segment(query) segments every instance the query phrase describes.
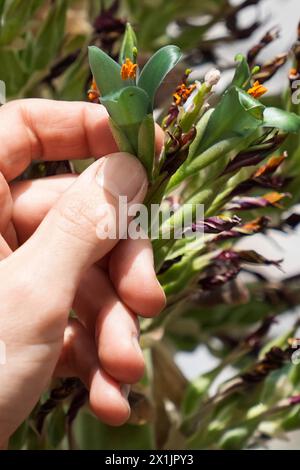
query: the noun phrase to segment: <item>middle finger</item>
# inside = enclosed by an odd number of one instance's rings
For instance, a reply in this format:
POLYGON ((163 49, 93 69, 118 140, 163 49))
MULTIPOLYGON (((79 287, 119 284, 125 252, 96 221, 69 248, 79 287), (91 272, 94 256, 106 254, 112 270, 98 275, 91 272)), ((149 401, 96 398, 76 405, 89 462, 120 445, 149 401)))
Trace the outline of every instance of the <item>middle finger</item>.
POLYGON ((90 333, 95 339, 99 359, 102 366, 109 374, 117 380, 123 383, 135 383, 142 377, 144 370, 144 358, 138 342, 139 330, 137 318, 121 301, 118 297, 106 273, 96 266, 94 266, 86 273, 81 282, 74 301, 74 308, 78 316, 90 333))

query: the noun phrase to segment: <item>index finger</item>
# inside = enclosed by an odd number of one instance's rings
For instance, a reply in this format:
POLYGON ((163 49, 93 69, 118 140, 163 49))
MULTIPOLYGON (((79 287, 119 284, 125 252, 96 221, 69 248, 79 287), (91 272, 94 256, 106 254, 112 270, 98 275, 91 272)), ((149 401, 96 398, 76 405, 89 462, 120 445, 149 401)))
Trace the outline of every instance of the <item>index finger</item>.
POLYGON ((0 170, 8 181, 15 178, 25 170, 32 160, 53 160, 76 159, 95 157, 100 157, 106 154, 113 153, 118 150, 110 130, 107 112, 103 106, 84 102, 67 102, 42 99, 25 99, 11 102, 0 107, 0 140, 1 144, 0 155, 0 170))

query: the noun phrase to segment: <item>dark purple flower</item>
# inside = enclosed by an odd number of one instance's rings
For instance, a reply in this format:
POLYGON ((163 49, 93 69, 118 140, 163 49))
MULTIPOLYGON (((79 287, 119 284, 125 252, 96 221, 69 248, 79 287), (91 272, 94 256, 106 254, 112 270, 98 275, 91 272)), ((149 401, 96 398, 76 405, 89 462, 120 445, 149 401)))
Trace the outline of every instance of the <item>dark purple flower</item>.
POLYGON ((192 224, 192 232, 202 232, 206 234, 218 234, 222 232, 231 230, 234 227, 241 224, 241 220, 238 216, 234 216, 230 218, 228 217, 223 217, 217 216, 208 218, 201 221, 197 221, 196 223, 192 224))
POLYGON ((126 21, 117 17, 117 13, 119 8, 120 2, 119 0, 115 0, 112 4, 108 9, 102 8, 101 9, 100 13, 96 18, 94 22, 94 28, 98 38, 100 39, 101 47, 106 51, 111 54, 115 43, 124 34, 126 26, 126 21))
POLYGON ((215 237, 213 241, 218 242, 216 241, 221 241, 232 238, 239 238, 243 236, 247 236, 252 235, 256 233, 263 232, 268 225, 270 221, 269 217, 263 216, 247 222, 242 225, 237 227, 233 227, 231 230, 225 231, 219 234, 215 237))
POLYGON ((210 265, 206 270, 199 283, 203 289, 207 289, 209 290, 226 283, 236 277, 241 270, 244 264, 261 265, 272 265, 279 267, 282 260, 270 260, 253 250, 245 250, 237 251, 231 249, 227 250, 223 250, 216 255, 212 260, 210 265))
POLYGON ((265 355, 263 359, 255 364, 250 370, 244 373, 240 376, 245 383, 248 384, 258 383, 262 381, 272 372, 279 369, 289 360, 290 356, 289 352, 287 350, 285 351, 278 347, 272 347, 265 355))
POLYGON ((227 204, 226 209, 231 211, 244 210, 249 210, 259 208, 264 208, 270 206, 281 207, 279 203, 282 199, 289 196, 289 194, 285 193, 272 192, 262 196, 256 197, 248 196, 250 197, 237 197, 233 198, 231 202, 227 204))
MULTIPOLYGON (((253 150, 244 151, 238 154, 227 166, 223 172, 225 174, 233 172, 245 167, 256 165, 262 161, 271 153, 276 151, 282 144, 286 137, 285 135, 276 135, 265 142, 261 144, 261 148, 253 150)), ((273 169, 272 173, 274 172, 286 157, 287 155, 285 154, 279 157, 271 157, 267 164, 273 169)))

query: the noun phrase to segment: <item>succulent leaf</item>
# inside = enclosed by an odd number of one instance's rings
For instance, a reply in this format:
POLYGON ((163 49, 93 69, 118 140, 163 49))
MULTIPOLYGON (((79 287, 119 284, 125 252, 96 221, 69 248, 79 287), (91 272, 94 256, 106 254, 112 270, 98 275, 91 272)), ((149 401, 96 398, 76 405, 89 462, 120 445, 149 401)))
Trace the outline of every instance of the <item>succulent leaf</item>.
POLYGON ((176 46, 169 45, 171 46, 166 46, 157 51, 149 60, 146 64, 141 72, 138 82, 138 86, 144 90, 148 95, 152 106, 154 100, 155 94, 158 88, 161 84, 166 76, 175 66, 179 61, 181 57, 181 53, 179 48, 176 46))

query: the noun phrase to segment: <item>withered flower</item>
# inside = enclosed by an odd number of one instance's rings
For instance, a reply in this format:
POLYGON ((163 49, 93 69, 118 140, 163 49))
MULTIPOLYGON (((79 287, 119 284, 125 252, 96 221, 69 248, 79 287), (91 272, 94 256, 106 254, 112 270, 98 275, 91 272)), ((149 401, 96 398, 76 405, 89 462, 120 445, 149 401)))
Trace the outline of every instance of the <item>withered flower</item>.
POLYGON ((256 233, 262 233, 267 227, 270 221, 269 217, 264 216, 258 217, 239 226, 234 227, 230 230, 219 233, 213 240, 215 242, 221 241, 234 238, 240 238, 240 237, 252 235, 256 233))
POLYGON ((204 219, 203 221, 199 221, 193 224, 192 225, 192 232, 202 232, 208 234, 218 234, 225 231, 226 232, 230 230, 234 227, 241 224, 241 220, 237 215, 232 217, 217 216, 204 219))
POLYGON ((273 174, 287 157, 287 153, 285 151, 282 155, 278 156, 274 156, 269 159, 266 164, 262 166, 254 173, 253 177, 256 178, 273 174))
POLYGON ((259 21, 255 21, 248 26, 243 28, 239 26, 239 16, 240 12, 246 8, 251 5, 256 5, 262 0, 244 0, 235 6, 230 8, 230 12, 226 18, 226 25, 228 29, 232 35, 235 39, 243 39, 247 38, 259 27, 261 23, 259 21))
POLYGON ((247 336, 242 342, 246 344, 253 348, 257 347, 260 343, 262 339, 266 336, 270 329, 276 322, 276 320, 274 316, 267 316, 263 321, 261 325, 253 332, 248 335, 247 336))
POLYGON ((196 88, 196 84, 194 84, 187 86, 184 82, 177 87, 175 92, 173 95, 174 101, 177 107, 178 106, 183 105, 187 100, 188 98, 195 89, 196 88))
POLYGON ((279 203, 284 198, 289 196, 289 194, 285 193, 272 192, 264 195, 255 197, 256 196, 242 197, 234 197, 231 202, 227 204, 226 209, 231 211, 244 210, 249 210, 257 208, 262 208, 270 206, 281 207, 279 203))
POLYGON ((272 42, 279 37, 279 35, 280 31, 278 27, 275 27, 270 30, 265 34, 264 35, 259 42, 252 47, 248 52, 247 56, 247 60, 250 66, 251 67, 255 65, 255 60, 260 52, 268 45, 272 42))
POLYGON ((215 256, 210 265, 204 273, 204 274, 199 281, 199 285, 204 289, 210 290, 226 283, 235 278, 241 270, 244 264, 265 265, 273 265, 277 267, 280 267, 281 260, 270 260, 253 250, 246 250, 236 251, 232 249, 223 250, 215 256))
POLYGON ((187 133, 183 133, 179 127, 176 128, 176 134, 174 134, 167 132, 169 136, 171 141, 171 145, 166 153, 167 157, 162 166, 161 172, 166 172, 169 176, 173 175, 186 159, 188 155, 190 145, 196 136, 196 129, 194 126, 187 133))
POLYGON ((100 102, 99 101, 100 93, 98 89, 97 85, 94 79, 93 78, 92 83, 90 88, 88 91, 88 97, 89 101, 96 103, 100 102))
MULTIPOLYGON (((277 134, 252 149, 248 149, 239 153, 234 159, 229 162, 223 173, 224 174, 230 173, 239 169, 244 168, 250 166, 256 165, 265 159, 271 153, 276 151, 281 146, 287 136, 283 134, 277 134)), ((284 152, 285 157, 288 155, 284 152)))
POLYGON ((261 85, 270 79, 276 74, 279 69, 285 65, 288 59, 288 53, 282 53, 278 55, 273 59, 261 65, 259 72, 258 72, 253 76, 254 80, 256 80, 260 82, 261 85))
POLYGON ((276 370, 281 368, 290 358, 291 352, 290 348, 283 350, 278 347, 272 347, 269 352, 267 352, 265 356, 262 360, 258 362, 248 371, 242 374, 241 375, 242 380, 247 384, 257 383, 262 381, 272 372, 276 370))
POLYGON ((291 229, 295 229, 300 223, 300 214, 298 213, 292 213, 287 217, 282 220, 280 224, 280 228, 283 229, 284 229, 285 226, 291 228, 291 229))
POLYGON ((248 235, 260 232, 265 229, 270 221, 270 218, 266 216, 261 216, 263 217, 258 217, 252 220, 247 222, 240 227, 236 228, 236 232, 240 234, 241 235, 248 235))
MULTIPOLYGON (((166 116, 163 121, 162 126, 164 129, 168 129, 171 124, 175 122, 178 116, 179 112, 179 105, 185 102, 184 99, 183 92, 188 93, 188 97, 186 94, 186 100, 193 90, 189 92, 190 86, 187 84, 188 78, 191 72, 191 69, 186 69, 182 78, 173 95, 173 102, 170 107, 168 111, 166 116)), ((195 87, 192 88, 195 89, 195 87)))
POLYGON ((46 418, 53 409, 55 409, 58 403, 63 401, 67 398, 73 395, 82 385, 79 379, 73 377, 69 377, 71 378, 62 379, 59 385, 54 388, 50 391, 50 397, 43 403, 39 407, 36 412, 35 417, 35 426, 38 433, 42 433, 44 423, 46 418))
POLYGON ((234 252, 236 257, 238 258, 240 263, 254 264, 259 265, 272 265, 278 267, 280 267, 282 260, 271 260, 266 258, 260 254, 253 250, 242 250, 234 252))

